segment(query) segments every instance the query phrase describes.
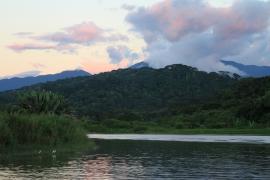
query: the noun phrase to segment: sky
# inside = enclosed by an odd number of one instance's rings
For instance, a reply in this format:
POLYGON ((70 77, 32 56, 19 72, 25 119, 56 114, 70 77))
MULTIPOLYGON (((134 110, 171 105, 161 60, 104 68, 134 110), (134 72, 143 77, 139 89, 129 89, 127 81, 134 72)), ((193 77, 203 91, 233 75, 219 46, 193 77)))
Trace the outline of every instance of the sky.
POLYGON ((0 78, 19 76, 32 76, 55 73, 67 70, 82 69, 94 74, 120 68, 124 68, 141 61, 146 61, 152 66, 158 68, 171 64, 186 64, 208 72, 221 70, 242 73, 232 67, 223 65, 219 60, 232 60, 246 64, 270 65, 270 23, 270 2, 266 0, 127 0, 18 0, 9 0, 0 2, 0 20, 1 24, 0 37, 0 78))

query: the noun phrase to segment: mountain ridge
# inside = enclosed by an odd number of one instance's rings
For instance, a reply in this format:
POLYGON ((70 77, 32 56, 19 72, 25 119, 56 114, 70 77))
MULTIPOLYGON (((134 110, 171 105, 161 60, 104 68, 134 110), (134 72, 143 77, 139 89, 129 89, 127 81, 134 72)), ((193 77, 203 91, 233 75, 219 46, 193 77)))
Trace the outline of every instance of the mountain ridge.
MULTIPOLYGON (((235 68, 244 73, 246 74, 244 75, 240 75, 243 77, 254 77, 256 78, 270 76, 270 66, 266 66, 248 65, 242 64, 237 62, 224 60, 221 60, 219 61, 225 65, 231 66, 235 68)), ((137 63, 129 67, 131 69, 151 68, 153 68, 147 62, 143 61, 138 63, 137 63)), ((217 72, 221 74, 226 74, 231 76, 235 76, 236 74, 232 72, 221 71, 217 72)))
POLYGON ((58 73, 54 74, 42 75, 38 76, 20 77, 14 77, 6 79, 1 79, 0 82, 0 92, 5 91, 19 89, 28 86, 34 85, 39 83, 43 83, 47 82, 54 81, 62 79, 71 78, 76 77, 87 76, 91 75, 87 72, 82 70, 71 70, 69 71, 65 71, 58 73))
POLYGON ((56 82, 49 82, 26 87, 19 90, 0 93, 0 108, 8 110, 12 109, 18 103, 16 99, 17 95, 25 92, 34 91, 47 91, 62 95, 66 98, 67 102, 72 106, 72 114, 76 117, 86 117, 92 126, 92 131, 96 132, 96 123, 100 123, 101 129, 105 126, 110 130, 118 127, 125 128, 128 122, 133 127, 133 120, 138 123, 147 122, 153 123, 158 121, 165 127, 194 128, 201 128, 205 127, 209 128, 250 127, 269 127, 270 107, 270 77, 258 78, 243 78, 233 77, 225 72, 221 74, 214 72, 209 73, 201 71, 193 67, 177 64, 179 65, 170 65, 160 69, 147 68, 135 69, 121 69, 90 76, 86 77, 80 77, 60 80, 56 82))
POLYGON ((229 61, 221 60, 222 63, 226 65, 228 65, 234 67, 243 72, 247 75, 244 76, 257 77, 261 77, 270 76, 270 67, 268 66, 263 66, 251 65, 247 65, 239 63, 233 61, 229 61))
MULTIPOLYGON (((80 114, 97 118, 101 116, 119 115, 126 111, 137 112, 142 112, 148 114, 152 111, 162 111, 167 108, 181 106, 192 103, 198 103, 210 99, 217 94, 217 92, 229 86, 238 80, 225 75, 223 75, 213 72, 209 73, 200 71, 193 67, 177 64, 179 65, 172 65, 159 69, 148 68, 136 69, 121 69, 86 77, 82 77, 66 80, 60 80, 56 82, 50 82, 36 85, 24 88, 21 90, 45 90, 60 94, 67 98, 75 108, 75 111, 80 114)), ((3 103, 4 101, 5 96, 1 96, 3 103)))
POLYGON ((133 66, 128 67, 131 69, 136 69, 147 68, 151 68, 149 64, 150 63, 148 63, 144 61, 138 63, 131 65, 133 66))

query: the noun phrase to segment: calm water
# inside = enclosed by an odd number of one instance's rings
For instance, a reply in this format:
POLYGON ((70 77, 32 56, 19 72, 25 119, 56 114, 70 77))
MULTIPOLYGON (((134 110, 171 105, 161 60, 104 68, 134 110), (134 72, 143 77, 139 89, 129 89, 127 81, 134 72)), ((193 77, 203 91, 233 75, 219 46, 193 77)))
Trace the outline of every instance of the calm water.
POLYGON ((47 154, 25 153, 27 154, 8 154, 2 153, 0 156, 0 179, 99 179, 194 179, 270 179, 270 144, 258 143, 227 143, 221 142, 217 143, 195 142, 159 141, 135 140, 103 140, 95 140, 98 148, 94 150, 87 150, 83 152, 47 154))
POLYGON ((116 140, 138 140, 159 141, 168 141, 189 142, 219 142, 238 143, 261 144, 270 144, 270 136, 257 136, 237 135, 166 135, 136 134, 89 134, 88 137, 92 139, 116 140))

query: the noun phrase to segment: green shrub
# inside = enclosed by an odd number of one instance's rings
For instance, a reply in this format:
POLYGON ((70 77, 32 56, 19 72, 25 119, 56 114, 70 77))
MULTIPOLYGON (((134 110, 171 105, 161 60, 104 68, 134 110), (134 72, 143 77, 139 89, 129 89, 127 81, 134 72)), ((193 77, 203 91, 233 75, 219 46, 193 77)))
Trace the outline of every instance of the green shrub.
POLYGON ((13 139, 12 134, 7 122, 8 121, 8 117, 6 113, 0 113, 0 144, 4 146, 11 144, 13 139))
POLYGON ((201 111, 197 112, 187 118, 189 119, 191 128, 230 128, 234 126, 234 124, 233 123, 236 118, 232 112, 224 110, 210 110, 206 111, 201 111))
POLYGON ((0 143, 6 145, 22 145, 31 144, 50 145, 54 145, 72 143, 76 143, 81 142, 86 140, 86 131, 82 126, 81 122, 75 119, 68 117, 56 115, 52 115, 18 114, 14 114, 0 113, 0 143))
POLYGON ((18 94, 18 111, 21 112, 29 113, 42 114, 59 114, 57 115, 64 114, 68 114, 70 111, 66 101, 63 96, 51 92, 43 91, 32 91, 28 92, 21 93, 18 94))

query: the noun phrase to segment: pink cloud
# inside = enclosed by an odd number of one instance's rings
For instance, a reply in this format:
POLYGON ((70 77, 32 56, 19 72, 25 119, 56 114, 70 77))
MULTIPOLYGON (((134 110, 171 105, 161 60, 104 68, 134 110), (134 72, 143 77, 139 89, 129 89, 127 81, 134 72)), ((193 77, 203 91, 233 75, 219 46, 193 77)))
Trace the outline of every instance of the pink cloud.
POLYGON ((231 7, 225 8, 220 8, 216 16, 219 17, 218 21, 214 25, 214 31, 222 37, 225 38, 236 38, 242 36, 258 33, 265 31, 269 27, 270 13, 270 2, 262 2, 246 0, 247 1, 239 0, 234 3, 231 7))
POLYGON ((104 43, 109 42, 115 42, 120 41, 124 42, 129 41, 128 37, 124 35, 116 33, 111 30, 105 30, 99 27, 93 22, 89 21, 71 26, 63 29, 62 31, 40 35, 36 36, 32 35, 33 33, 22 32, 14 34, 14 35, 36 41, 36 42, 31 44, 27 43, 21 44, 16 43, 8 46, 7 47, 12 50, 16 52, 20 52, 28 50, 53 50, 58 51, 64 53, 73 53, 77 51, 78 45, 84 46, 88 46, 100 42, 104 43), (51 45, 44 44, 45 42, 51 45))
POLYGON ((108 42, 123 41, 127 41, 129 40, 127 36, 121 34, 113 33, 109 31, 102 29, 92 22, 87 22, 79 24, 66 28, 65 28, 63 32, 58 32, 44 35, 36 37, 33 39, 42 40, 53 42, 60 44, 75 44, 86 45, 90 45, 97 42, 108 42))
POLYGON ((6 46, 10 49, 14 51, 19 52, 27 50, 46 50, 51 49, 55 46, 48 45, 32 44, 13 44, 8 46, 6 46))
POLYGON ((103 30, 93 23, 91 22, 87 22, 79 24, 64 29, 64 32, 59 32, 42 36, 38 37, 37 39, 45 40, 50 41, 56 42, 62 44, 86 44, 91 43, 97 40, 102 37, 103 31, 103 30))
POLYGON ((144 35, 146 40, 148 37, 160 35, 171 41, 177 41, 184 36, 194 33, 201 33, 211 29, 215 34, 221 37, 229 38, 233 38, 252 33, 260 32, 266 29, 269 25, 270 9, 270 2, 263 2, 252 0, 240 0, 236 1, 229 7, 214 7, 202 0, 184 0, 180 1, 172 0, 163 0, 163 1, 147 8, 142 8, 134 12, 132 12, 127 16, 127 20, 133 24, 135 29, 139 31, 144 35))
POLYGON ((74 52, 75 48, 71 46, 64 45, 62 46, 52 45, 36 44, 13 44, 6 47, 16 52, 22 52, 28 50, 53 50, 65 52, 74 52))

